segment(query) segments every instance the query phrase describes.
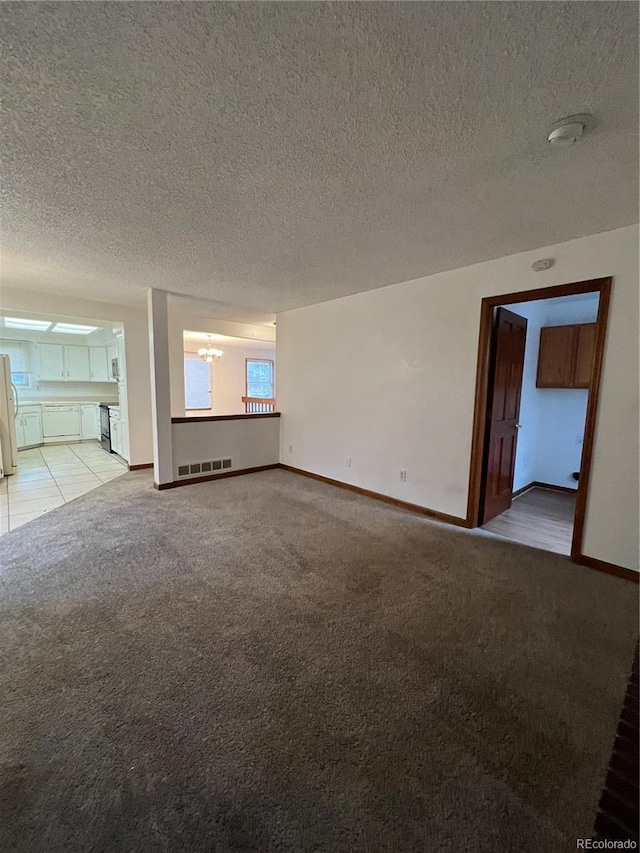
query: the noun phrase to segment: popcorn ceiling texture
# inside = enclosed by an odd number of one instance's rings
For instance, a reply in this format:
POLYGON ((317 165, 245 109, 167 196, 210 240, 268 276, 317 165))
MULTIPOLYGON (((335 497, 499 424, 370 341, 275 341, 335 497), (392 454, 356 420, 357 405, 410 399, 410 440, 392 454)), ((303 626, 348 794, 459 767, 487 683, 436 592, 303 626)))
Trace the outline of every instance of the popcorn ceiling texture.
POLYGON ((638 9, 634 3, 107 3, 2 4, 4 198, 3 263, 5 284, 127 302, 142 301, 147 285, 217 301, 228 317, 242 309, 276 312, 637 222, 638 9), (571 150, 553 151, 545 143, 546 128, 557 118, 580 111, 594 112, 598 128, 571 150))

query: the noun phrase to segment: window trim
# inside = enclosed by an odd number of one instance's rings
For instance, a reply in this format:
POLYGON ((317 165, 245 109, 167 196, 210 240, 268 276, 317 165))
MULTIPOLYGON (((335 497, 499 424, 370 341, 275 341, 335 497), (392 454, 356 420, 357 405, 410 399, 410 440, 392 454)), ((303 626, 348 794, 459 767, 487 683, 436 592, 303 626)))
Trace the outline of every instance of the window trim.
POLYGON ((249 362, 266 363, 270 363, 271 367, 272 377, 271 386, 272 384, 272 393, 270 398, 264 398, 265 400, 270 399, 275 399, 275 360, 266 358, 255 358, 245 357, 245 397, 249 397, 248 388, 248 366, 249 362))

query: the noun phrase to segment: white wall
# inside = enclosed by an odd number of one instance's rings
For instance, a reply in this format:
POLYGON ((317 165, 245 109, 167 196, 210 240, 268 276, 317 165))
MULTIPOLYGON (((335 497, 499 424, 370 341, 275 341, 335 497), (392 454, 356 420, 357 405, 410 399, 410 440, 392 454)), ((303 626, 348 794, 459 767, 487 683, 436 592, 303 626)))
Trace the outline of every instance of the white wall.
POLYGON ((233 470, 278 464, 279 458, 279 445, 280 417, 257 417, 252 418, 215 421, 172 423, 174 474, 178 478, 178 466, 229 457, 233 459, 233 470))
POLYGON ((129 416, 130 464, 145 464, 152 461, 150 376, 147 315, 145 309, 77 298, 67 295, 60 295, 3 287, 0 296, 0 307, 5 312, 32 312, 40 315, 44 313, 69 319, 89 317, 122 325, 124 329, 126 354, 127 398, 129 416))
POLYGON ((632 226, 280 314, 277 319, 278 339, 277 379, 279 408, 282 412, 281 462, 460 517, 466 516, 481 298, 487 296, 611 275, 614 279, 583 547, 585 555, 638 570, 638 447, 639 443, 638 362, 638 227, 632 226), (533 259, 554 256, 557 262, 550 270, 536 274, 530 269, 533 259), (399 482, 399 469, 408 469, 407 483, 399 482))
MULTIPOLYGON (((258 349, 254 346, 226 345, 222 342, 218 341, 213 344, 224 352, 219 362, 211 363, 212 373, 212 407, 207 410, 187 411, 186 414, 203 415, 212 414, 240 414, 245 412, 245 405, 242 401, 242 396, 245 396, 245 363, 247 358, 256 359, 275 360, 275 344, 267 345, 258 349)), ((204 344, 191 341, 185 341, 185 353, 197 353, 198 347, 204 344)))
POLYGON ((272 325, 256 325, 237 323, 221 320, 211 316, 212 303, 179 297, 172 294, 168 297, 169 313, 169 333, 171 392, 171 417, 180 417, 185 415, 184 372, 184 350, 183 335, 184 331, 194 331, 209 334, 217 334, 262 341, 275 341, 276 331, 272 325))
POLYGON ((598 294, 590 294, 580 299, 569 297, 559 300, 543 300, 509 305, 504 307, 528 319, 520 415, 521 428, 518 437, 514 483, 514 491, 534 481, 577 489, 578 484, 571 476, 572 472, 579 471, 580 467, 588 394, 587 389, 538 389, 536 385, 540 327, 595 322, 597 317, 598 294))

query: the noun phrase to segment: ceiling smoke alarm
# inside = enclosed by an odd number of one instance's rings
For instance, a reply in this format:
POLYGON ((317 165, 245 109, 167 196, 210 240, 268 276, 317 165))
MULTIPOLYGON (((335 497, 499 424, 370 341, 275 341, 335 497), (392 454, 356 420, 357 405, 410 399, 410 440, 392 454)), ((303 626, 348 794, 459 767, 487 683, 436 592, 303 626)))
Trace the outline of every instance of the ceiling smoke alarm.
POLYGON ((532 263, 531 267, 534 272, 543 271, 547 270, 552 267, 555 262, 555 258, 543 258, 536 261, 532 263))
POLYGON ((593 116, 588 114, 577 114, 556 121, 552 126, 547 136, 547 142, 554 147, 568 147, 572 145, 584 135, 592 130, 595 124, 595 120, 593 116))

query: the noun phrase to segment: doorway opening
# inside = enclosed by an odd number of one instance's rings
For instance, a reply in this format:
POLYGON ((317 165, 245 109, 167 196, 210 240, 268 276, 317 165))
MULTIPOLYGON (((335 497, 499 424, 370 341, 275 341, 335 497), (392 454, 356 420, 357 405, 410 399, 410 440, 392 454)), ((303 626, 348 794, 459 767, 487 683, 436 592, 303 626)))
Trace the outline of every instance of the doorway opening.
POLYGON ((582 562, 582 540, 611 282, 608 278, 486 298, 482 304, 474 431, 468 513, 469 523, 519 542, 563 554, 582 562))

